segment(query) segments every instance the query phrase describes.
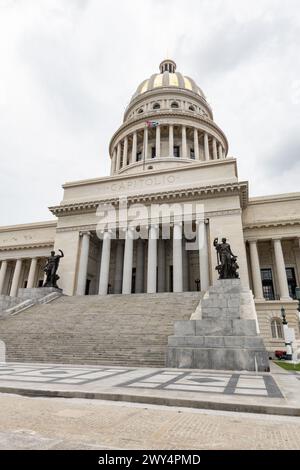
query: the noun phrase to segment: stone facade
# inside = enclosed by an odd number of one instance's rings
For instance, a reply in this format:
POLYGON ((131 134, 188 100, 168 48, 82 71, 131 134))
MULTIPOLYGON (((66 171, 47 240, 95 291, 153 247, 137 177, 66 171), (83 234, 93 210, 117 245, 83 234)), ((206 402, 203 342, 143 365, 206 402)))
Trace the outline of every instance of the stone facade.
POLYGON ((63 249, 65 256, 59 267, 59 284, 66 295, 150 293, 161 292, 207 291, 217 280, 216 255, 212 243, 215 237, 226 236, 238 258, 242 286, 253 290, 260 329, 268 350, 273 351, 284 346, 279 323, 281 306, 285 306, 289 323, 295 330, 297 340, 299 340, 299 322, 294 290, 300 279, 300 193, 287 194, 249 199, 247 182, 238 180, 237 161, 228 155, 228 144, 225 134, 214 121, 212 111, 202 91, 193 80, 178 73, 174 62, 166 60, 160 66, 160 73, 154 75, 139 86, 124 114, 124 122, 112 137, 109 147, 111 166, 111 176, 65 183, 62 203, 49 209, 56 217, 55 221, 0 228, 0 295, 15 297, 19 288, 35 288, 43 282, 43 266, 51 249, 63 249), (149 213, 150 207, 158 204, 171 209, 175 205, 190 205, 194 230, 202 233, 202 243, 188 248, 184 238, 186 222, 171 214, 169 238, 163 238, 164 219, 149 213), (138 217, 139 228, 147 235, 142 239, 134 239, 123 218, 120 197, 125 198, 129 209, 141 204, 148 214, 142 211, 138 217), (99 213, 99 205, 108 204, 115 213, 117 222, 114 230, 108 229, 99 213))

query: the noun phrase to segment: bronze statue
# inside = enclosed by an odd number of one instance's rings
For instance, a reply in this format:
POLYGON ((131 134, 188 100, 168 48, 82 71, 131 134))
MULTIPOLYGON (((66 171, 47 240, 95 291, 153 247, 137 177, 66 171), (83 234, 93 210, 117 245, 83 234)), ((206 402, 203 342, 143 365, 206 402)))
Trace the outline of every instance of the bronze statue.
POLYGON ((213 244, 216 249, 217 253, 218 265, 215 267, 219 274, 219 279, 228 279, 239 278, 237 270, 239 267, 237 263, 237 257, 232 253, 230 245, 227 243, 226 238, 222 238, 222 243, 218 243, 218 238, 215 238, 213 244))
POLYGON ((43 270, 46 274, 46 279, 43 285, 43 287, 51 287, 58 288, 57 283, 59 276, 57 275, 58 265, 59 267, 60 258, 64 258, 64 254, 61 249, 58 251, 62 254, 58 255, 55 255, 55 251, 51 251, 51 254, 47 261, 47 262, 43 270))

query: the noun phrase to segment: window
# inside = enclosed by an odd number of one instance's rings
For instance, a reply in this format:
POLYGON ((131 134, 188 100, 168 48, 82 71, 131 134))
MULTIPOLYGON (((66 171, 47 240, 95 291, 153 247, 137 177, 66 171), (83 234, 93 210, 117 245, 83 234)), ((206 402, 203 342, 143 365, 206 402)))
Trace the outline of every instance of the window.
POLYGON ((264 298, 267 300, 275 300, 273 282, 272 270, 269 268, 267 269, 261 269, 261 275, 263 292, 264 298))
POLYGON ((190 151, 190 157, 191 159, 195 159, 195 153, 194 148, 191 148, 190 151))
POLYGON ((138 115, 139 114, 143 113, 143 109, 141 107, 138 111, 138 115))
POLYGON ((271 325, 272 338, 277 339, 281 338, 282 340, 283 338, 283 331, 281 319, 277 318, 273 319, 272 318, 271 325))
POLYGON ((297 286, 294 267, 293 269, 291 266, 290 268, 286 268, 286 273, 290 297, 294 299, 296 298, 295 291, 295 290, 297 286))
POLYGON ((175 108, 173 109, 179 108, 179 104, 176 102, 172 102, 171 104, 171 108, 175 108))
POLYGON ((189 110, 194 112, 195 111, 195 107, 191 105, 190 107, 189 105, 189 110))
POLYGON ((173 149, 173 153, 174 157, 179 158, 180 158, 180 147, 178 146, 174 146, 173 149))
POLYGON ((154 111, 155 110, 160 109, 160 104, 159 103, 155 103, 153 106, 154 111))
POLYGON ((138 153, 137 151, 136 158, 137 163, 138 162, 142 160, 142 153, 140 150, 138 153))
POLYGON ((155 158, 156 156, 156 148, 155 147, 151 147, 151 158, 155 158))

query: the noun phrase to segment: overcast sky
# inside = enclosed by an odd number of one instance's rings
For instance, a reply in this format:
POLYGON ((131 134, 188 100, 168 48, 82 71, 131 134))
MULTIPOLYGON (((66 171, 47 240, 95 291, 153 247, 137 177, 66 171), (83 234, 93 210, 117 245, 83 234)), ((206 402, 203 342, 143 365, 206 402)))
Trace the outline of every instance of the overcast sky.
POLYGON ((161 0, 0 0, 0 196, 1 200, 0 225, 31 222, 52 219, 47 206, 57 204, 63 199, 61 185, 66 181, 109 175, 108 143, 112 135, 121 123, 123 113, 139 82, 158 71, 158 64, 168 55, 177 62, 177 70, 193 78, 204 91, 213 109, 215 120, 227 135, 230 155, 238 158, 239 178, 249 180, 251 196, 285 192, 300 191, 300 1, 295 0, 161 0))

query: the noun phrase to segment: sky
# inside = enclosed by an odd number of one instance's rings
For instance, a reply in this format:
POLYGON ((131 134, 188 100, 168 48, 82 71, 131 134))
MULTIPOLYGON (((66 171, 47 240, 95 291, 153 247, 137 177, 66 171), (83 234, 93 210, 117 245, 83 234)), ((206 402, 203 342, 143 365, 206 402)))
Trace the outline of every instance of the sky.
POLYGON ((125 108, 140 82, 158 71, 159 63, 168 56, 176 61, 178 71, 193 78, 204 91, 213 110, 216 123, 224 130, 229 142, 229 155, 237 158, 240 180, 249 180, 250 196, 255 196, 300 191, 300 5, 298 0, 177 0, 0 0, 0 225, 34 222, 52 219, 48 207, 60 203, 63 194, 61 186, 64 182, 109 175, 110 166, 108 147, 110 139, 121 123, 125 108))

